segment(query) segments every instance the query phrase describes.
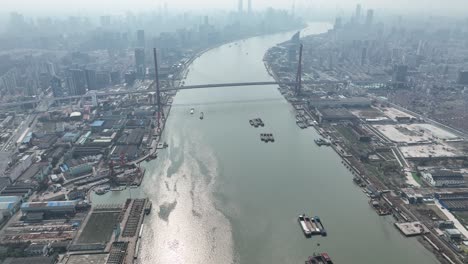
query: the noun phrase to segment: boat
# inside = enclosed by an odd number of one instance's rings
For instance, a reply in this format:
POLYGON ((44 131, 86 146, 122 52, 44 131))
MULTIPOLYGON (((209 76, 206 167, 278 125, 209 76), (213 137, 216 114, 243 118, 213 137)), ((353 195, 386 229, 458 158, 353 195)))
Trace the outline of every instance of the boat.
POLYGON ((204 113, 202 111, 200 114, 200 118, 201 120, 204 119, 204 113))
POLYGON ((318 146, 322 146, 322 145, 326 146, 330 146, 331 144, 331 142, 327 140, 321 139, 315 139, 314 141, 318 146))
POLYGON ((310 217, 306 216, 305 215, 304 220, 306 224, 309 228, 310 231, 311 229, 311 233, 312 235, 319 234, 320 234, 320 230, 316 224, 312 221, 310 217))
POLYGON ((145 206, 145 209, 144 210, 146 215, 147 215, 151 212, 152 206, 152 202, 148 200, 145 206))
POLYGON ((194 108, 191 108, 190 113, 190 114, 194 114, 194 108))
POLYGON ((316 217, 312 218, 312 222, 313 220, 314 222, 320 231, 320 234, 325 237, 326 235, 327 237, 327 233, 319 217, 315 216, 316 217))
POLYGON ((109 187, 99 187, 101 188, 97 188, 95 191, 96 194, 98 195, 102 195, 106 194, 109 190, 109 187))
POLYGON ((300 226, 301 227, 303 232, 306 237, 310 237, 311 236, 311 232, 307 226, 305 222, 305 218, 304 220, 305 215, 303 214, 298 216, 298 222, 300 226))
POLYGON ((309 256, 308 260, 305 261, 305 264, 333 264, 332 260, 331 259, 327 253, 323 253, 319 254, 314 253, 313 256, 309 256))
POLYGON ((249 124, 252 126, 256 125, 255 124, 254 120, 249 120, 249 124))

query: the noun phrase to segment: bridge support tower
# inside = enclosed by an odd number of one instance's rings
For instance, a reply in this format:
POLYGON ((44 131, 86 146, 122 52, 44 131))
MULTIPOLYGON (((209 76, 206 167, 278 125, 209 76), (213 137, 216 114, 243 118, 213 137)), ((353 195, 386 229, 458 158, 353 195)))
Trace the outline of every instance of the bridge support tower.
POLYGON ((156 48, 153 48, 154 61, 155 71, 155 77, 156 97, 156 101, 158 112, 157 121, 158 123, 157 126, 159 130, 161 126, 161 119, 163 118, 164 114, 161 103, 161 96, 159 78, 159 73, 158 75, 159 70, 158 67, 157 52, 156 48))
POLYGON ((296 80, 295 93, 296 95, 300 95, 301 94, 302 82, 302 62, 303 48, 303 44, 300 44, 299 51, 298 70, 297 68, 296 80))

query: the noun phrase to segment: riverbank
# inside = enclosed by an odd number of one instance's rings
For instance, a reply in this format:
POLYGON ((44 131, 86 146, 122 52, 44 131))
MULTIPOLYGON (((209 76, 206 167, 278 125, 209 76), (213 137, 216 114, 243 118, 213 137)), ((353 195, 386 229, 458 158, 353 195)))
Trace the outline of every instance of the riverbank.
MULTIPOLYGON (((354 151, 349 141, 349 137, 356 137, 352 134, 345 134, 339 129, 333 126, 340 123, 352 123, 352 121, 345 120, 333 121, 326 121, 322 122, 318 115, 309 111, 306 98, 294 94, 292 87, 281 87, 280 90, 284 97, 294 108, 296 115, 307 115, 307 119, 312 119, 316 125, 314 125, 315 131, 332 143, 330 146, 340 158, 342 163, 353 177, 353 180, 360 186, 362 190, 369 198, 371 207, 380 215, 392 214, 397 222, 408 222, 419 221, 432 229, 427 229, 428 232, 424 239, 419 239, 423 246, 433 253, 439 260, 443 262, 447 261, 457 263, 461 263, 459 259, 456 255, 438 235, 433 229, 433 224, 426 221, 413 212, 395 192, 391 191, 392 188, 387 186, 379 176, 369 172, 369 166, 362 162, 363 156, 359 156, 359 152, 354 151)), ((264 58, 265 67, 275 81, 280 82, 281 78, 273 69, 274 67, 267 58, 267 53, 264 58)), ((354 132, 357 136, 358 139, 356 144, 361 144, 359 137, 370 136, 364 133, 354 132)), ((288 77, 292 76, 294 72, 290 71, 288 77)), ((353 131, 366 131, 357 128, 353 131)))

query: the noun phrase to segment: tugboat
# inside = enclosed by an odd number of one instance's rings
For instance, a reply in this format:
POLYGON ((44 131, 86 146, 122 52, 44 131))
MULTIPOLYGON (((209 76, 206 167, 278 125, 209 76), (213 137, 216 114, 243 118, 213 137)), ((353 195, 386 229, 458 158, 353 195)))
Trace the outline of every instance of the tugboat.
POLYGON ((193 115, 194 113, 194 108, 191 108, 190 113, 191 114, 193 115))
POLYGON ((204 118, 204 114, 202 111, 200 114, 200 119, 203 120, 204 118))

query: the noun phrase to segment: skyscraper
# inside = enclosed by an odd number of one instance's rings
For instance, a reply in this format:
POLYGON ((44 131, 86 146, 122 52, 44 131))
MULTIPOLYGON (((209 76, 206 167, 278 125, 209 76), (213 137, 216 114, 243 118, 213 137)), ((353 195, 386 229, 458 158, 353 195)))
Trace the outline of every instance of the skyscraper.
POLYGON ((72 69, 70 70, 69 71, 69 75, 67 79, 67 83, 70 95, 82 95, 86 93, 86 76, 85 71, 78 69, 72 69))
POLYGON ((95 90, 99 87, 97 87, 96 78, 96 71, 91 69, 87 69, 86 71, 85 69, 86 81, 88 89, 89 90, 95 90))
POLYGON ((63 96, 62 85, 61 79, 56 76, 53 76, 51 79, 50 83, 52 91, 54 97, 59 97, 63 96))
POLYGON ((356 6, 356 10, 355 13, 356 21, 358 24, 361 16, 361 8, 362 10, 361 4, 359 4, 356 6))
POLYGON ((136 48, 135 51, 135 66, 138 79, 139 78, 144 78, 145 72, 145 67, 146 69, 145 62, 145 50, 142 48, 136 48))
POLYGON ((251 14, 252 12, 252 0, 248 0, 248 13, 251 14))
POLYGON ((238 12, 241 13, 243 12, 243 0, 238 0, 238 12))
POLYGON ((372 25, 373 21, 374 11, 373 9, 369 9, 367 12, 366 21, 366 25, 368 26, 372 25))
POLYGON ((138 30, 137 33, 137 47, 139 47, 144 48, 145 46, 145 34, 144 30, 138 30))

